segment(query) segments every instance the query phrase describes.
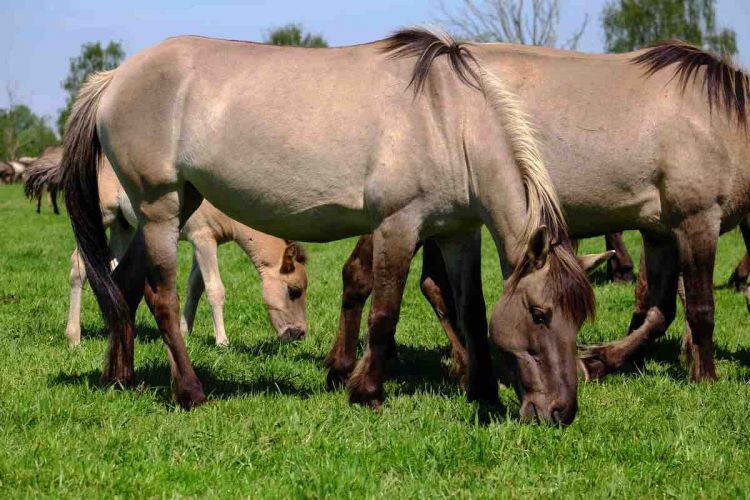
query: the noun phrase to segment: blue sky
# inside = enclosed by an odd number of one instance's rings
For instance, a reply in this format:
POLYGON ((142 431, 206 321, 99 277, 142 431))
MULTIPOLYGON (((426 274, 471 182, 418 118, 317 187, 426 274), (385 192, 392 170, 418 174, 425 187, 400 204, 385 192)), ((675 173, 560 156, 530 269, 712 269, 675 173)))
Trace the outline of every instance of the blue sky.
MULTIPOLYGON (((129 56, 172 35, 195 34, 240 39, 261 40, 268 29, 291 22, 301 22, 307 30, 321 34, 333 45, 345 45, 380 39, 398 27, 429 23, 439 17, 439 0, 360 0, 352 1, 316 0, 262 0, 199 2, 183 0, 135 0, 127 1, 101 0, 68 1, 56 0, 0 0, 0 107, 7 107, 6 89, 9 84, 15 89, 16 101, 28 104, 35 112, 48 116, 53 123, 66 97, 59 84, 67 73, 69 58, 78 54, 82 43, 97 40, 105 42, 111 39, 121 41, 129 56)), ((604 44, 599 15, 606 0, 561 0, 562 8, 560 33, 563 40, 579 26, 585 15, 589 15, 589 25, 579 45, 579 51, 601 52, 604 44)), ((750 67, 750 0, 718 0, 718 20, 720 25, 732 27, 737 32, 740 52, 739 63, 750 67)), ((446 5, 459 5, 461 0, 445 0, 446 5)))

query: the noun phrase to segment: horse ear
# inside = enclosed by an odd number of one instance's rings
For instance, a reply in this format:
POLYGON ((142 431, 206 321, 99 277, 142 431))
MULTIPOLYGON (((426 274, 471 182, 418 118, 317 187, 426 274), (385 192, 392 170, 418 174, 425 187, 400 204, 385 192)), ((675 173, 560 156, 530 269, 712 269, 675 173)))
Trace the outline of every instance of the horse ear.
POLYGON ((530 239, 527 247, 526 254, 530 262, 536 269, 540 269, 545 265, 550 247, 550 241, 549 231, 546 226, 542 225, 534 231, 530 239))
POLYGON ((616 252, 614 250, 610 250, 599 254, 590 254, 577 256, 578 261, 584 271, 588 274, 592 272, 600 265, 608 260, 615 255, 616 252))
POLYGON ((288 274, 293 272, 295 268, 295 262, 297 254, 297 245, 293 242, 287 244, 283 255, 282 260, 280 271, 281 274, 288 274))

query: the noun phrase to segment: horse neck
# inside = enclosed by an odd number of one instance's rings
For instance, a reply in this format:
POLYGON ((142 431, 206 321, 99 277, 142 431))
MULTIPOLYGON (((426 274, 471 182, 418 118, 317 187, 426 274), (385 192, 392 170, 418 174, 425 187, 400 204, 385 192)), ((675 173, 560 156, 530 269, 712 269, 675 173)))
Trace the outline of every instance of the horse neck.
POLYGON ((497 118, 485 105, 477 114, 477 120, 470 120, 465 133, 466 155, 472 190, 472 200, 495 243, 499 256, 503 275, 507 279, 515 268, 523 254, 523 236, 525 229, 526 213, 526 195, 522 177, 514 159, 511 146, 497 118))

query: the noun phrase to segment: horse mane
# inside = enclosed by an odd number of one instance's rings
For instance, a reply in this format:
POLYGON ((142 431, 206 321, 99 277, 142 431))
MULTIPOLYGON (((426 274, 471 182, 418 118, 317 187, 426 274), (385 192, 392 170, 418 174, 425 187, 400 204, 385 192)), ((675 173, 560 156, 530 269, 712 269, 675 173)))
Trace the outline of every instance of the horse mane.
POLYGON ((56 198, 57 194, 61 187, 61 170, 62 148, 58 147, 50 147, 45 150, 42 155, 31 163, 26 172, 27 176, 24 185, 24 192, 27 198, 32 199, 38 199, 46 187, 51 197, 56 198))
MULTIPOLYGON (((407 88, 414 86, 415 95, 424 89, 433 61, 445 54, 452 70, 462 83, 483 93, 493 110, 501 117, 510 141, 515 162, 520 171, 524 186, 527 204, 526 220, 521 240, 524 245, 528 243, 536 229, 542 226, 549 227, 552 243, 550 250, 550 272, 555 283, 553 292, 558 294, 562 309, 576 321, 594 316, 595 306, 593 291, 586 275, 575 257, 567 232, 567 226, 557 194, 544 162, 534 129, 517 96, 505 87, 503 81, 482 67, 467 45, 456 41, 447 33, 437 33, 421 28, 409 28, 397 32, 386 39, 382 51, 394 58, 416 57, 417 61, 407 88)), ((522 276, 530 270, 528 260, 524 257, 509 281, 512 291, 522 276)))
POLYGON ((649 47, 647 51, 631 61, 646 68, 645 75, 648 77, 669 66, 676 65, 674 72, 684 93, 689 83, 695 83, 699 76, 699 70, 704 68, 702 85, 705 89, 708 99, 709 109, 722 108, 730 119, 736 114, 737 125, 747 132, 748 122, 748 99, 749 83, 748 76, 725 57, 720 57, 680 40, 665 40, 649 47))

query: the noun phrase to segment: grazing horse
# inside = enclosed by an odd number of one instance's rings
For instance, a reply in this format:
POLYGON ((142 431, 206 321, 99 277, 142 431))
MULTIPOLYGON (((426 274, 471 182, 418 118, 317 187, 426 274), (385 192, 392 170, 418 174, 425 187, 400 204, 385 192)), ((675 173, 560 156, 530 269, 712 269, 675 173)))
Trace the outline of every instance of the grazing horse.
POLYGON ((26 178, 24 182, 24 192, 28 199, 36 199, 37 204, 35 212, 40 213, 43 194, 47 191, 49 202, 52 207, 55 214, 59 214, 57 202, 57 192, 59 188, 59 167, 62 157, 63 151, 61 146, 50 146, 43 151, 38 158, 33 161, 29 166, 26 172, 26 178))
MULTIPOLYGON (((243 225, 220 212, 205 200, 181 229, 180 239, 190 241, 193 247, 192 266, 188 282, 187 296, 181 320, 181 331, 184 336, 192 329, 199 300, 205 289, 212 312, 216 345, 222 347, 230 344, 225 332, 223 313, 225 292, 219 272, 217 246, 233 240, 246 253, 257 270, 261 279, 264 300, 271 322, 280 341, 298 340, 304 337, 306 332, 305 298, 307 286, 304 249, 298 244, 268 235, 243 225)), ((98 187, 102 224, 110 231, 109 248, 113 266, 122 258, 135 234, 138 223, 129 200, 106 157, 99 170, 98 187)), ((77 248, 71 256, 70 285, 70 302, 66 333, 69 343, 74 346, 80 343, 80 313, 82 289, 86 279, 86 270, 77 248)), ((50 154, 46 162, 31 168, 25 186, 27 197, 39 197, 48 181, 51 195, 56 196, 61 164, 50 154)))
POLYGON ((124 384, 132 383, 132 311, 143 290, 123 282, 123 274, 145 276, 155 316, 169 350, 178 402, 187 409, 206 399, 179 334, 178 301, 175 286, 176 243, 180 228, 204 199, 240 222, 284 238, 324 242, 373 232, 373 306, 369 315, 368 349, 354 370, 350 364, 334 366, 348 382, 349 400, 375 407, 382 405, 386 361, 398 320, 404 285, 415 246, 425 239, 437 240, 457 302, 457 323, 466 336, 469 355, 468 398, 496 402, 498 396, 489 353, 484 302, 480 293, 479 228, 486 223, 497 247, 508 286, 492 315, 492 339, 511 358, 524 418, 569 423, 577 411, 576 332, 594 309, 593 291, 572 250, 564 218, 524 108, 526 99, 518 98, 504 82, 505 69, 451 39, 420 30, 404 30, 383 41, 346 48, 324 49, 293 48, 198 37, 177 37, 140 52, 115 70, 94 76, 83 87, 72 112, 64 142, 63 186, 77 241, 112 335, 105 379, 124 384), (96 172, 100 151, 109 158, 127 193, 143 231, 110 276, 106 243, 98 207, 96 172))
POLYGON ((9 184, 13 182, 14 174, 15 176, 15 171, 12 166, 8 163, 0 160, 0 183, 5 184, 9 184))
POLYGON ((712 278, 718 235, 731 229, 750 211, 750 142, 747 137, 748 115, 748 76, 728 63, 684 42, 668 41, 638 52, 618 55, 587 55, 544 48, 500 44, 476 45, 471 51, 488 71, 503 75, 504 84, 522 100, 536 127, 539 143, 574 237, 584 237, 631 229, 641 230, 644 241, 643 283, 648 282, 648 293, 641 293, 630 325, 631 334, 619 341, 586 349, 581 358, 587 377, 596 378, 619 369, 665 332, 674 318, 679 274, 683 274, 688 335, 684 342, 692 380, 713 380, 716 376, 713 354, 714 304, 712 278))

